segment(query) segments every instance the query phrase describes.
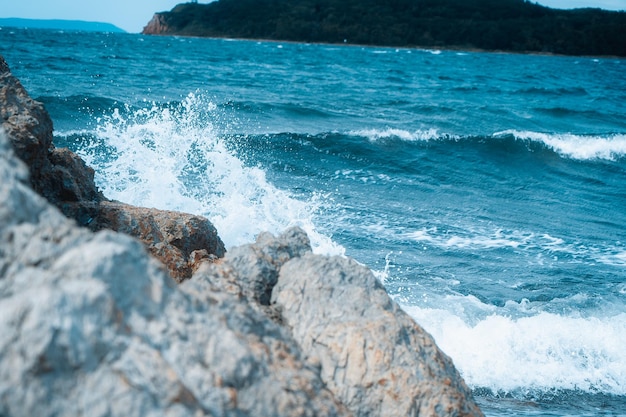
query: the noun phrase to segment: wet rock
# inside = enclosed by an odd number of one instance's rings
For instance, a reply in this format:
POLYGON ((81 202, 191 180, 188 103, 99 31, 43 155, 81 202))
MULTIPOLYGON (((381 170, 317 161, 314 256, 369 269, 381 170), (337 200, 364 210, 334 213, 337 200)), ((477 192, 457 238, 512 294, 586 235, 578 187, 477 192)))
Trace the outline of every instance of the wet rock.
POLYGON ((37 102, 30 97, 18 79, 12 75, 5 60, 0 56, 0 120, 5 131, 10 139, 19 158, 27 162, 31 173, 30 179, 34 189, 39 192, 44 191, 38 185, 41 177, 47 175, 50 169, 50 162, 47 155, 53 150, 52 137, 52 121, 41 103, 37 102))
POLYGON ((162 261, 169 269, 172 276, 177 282, 181 282, 192 275, 194 261, 191 253, 201 250, 207 253, 206 259, 210 259, 209 254, 218 257, 223 257, 226 252, 215 228, 206 218, 189 214, 145 208, 136 207, 116 202, 105 201, 98 204, 98 212, 88 226, 93 230, 110 229, 136 237, 145 243, 150 253, 162 261))

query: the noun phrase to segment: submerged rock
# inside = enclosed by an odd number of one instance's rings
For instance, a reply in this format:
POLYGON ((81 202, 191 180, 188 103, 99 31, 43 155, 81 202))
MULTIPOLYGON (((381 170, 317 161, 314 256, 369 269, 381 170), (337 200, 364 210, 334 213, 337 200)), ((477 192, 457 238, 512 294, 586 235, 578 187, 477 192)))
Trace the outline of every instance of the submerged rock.
POLYGON ((30 182, 33 189, 62 211, 67 216, 94 231, 108 229, 119 231, 142 240, 151 253, 167 267, 173 278, 179 282, 190 277, 194 266, 191 253, 201 249, 214 257, 222 257, 225 252, 224 245, 212 224, 205 218, 177 212, 135 207, 106 199, 95 185, 93 169, 87 166, 79 156, 67 149, 56 149, 52 143, 53 127, 50 117, 42 104, 32 99, 17 78, 12 75, 4 59, 0 55, 0 119, 18 157, 28 165, 30 173, 30 182))

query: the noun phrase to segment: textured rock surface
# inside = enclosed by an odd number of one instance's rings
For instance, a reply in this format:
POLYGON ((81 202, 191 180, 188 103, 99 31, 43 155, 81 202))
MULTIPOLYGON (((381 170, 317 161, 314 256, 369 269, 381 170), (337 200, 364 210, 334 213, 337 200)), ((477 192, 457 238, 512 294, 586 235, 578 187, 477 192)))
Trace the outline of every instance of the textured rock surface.
POLYGON ((281 268, 278 281, 273 291, 272 302, 279 307, 284 320, 312 364, 320 366, 322 378, 332 392, 357 416, 478 416, 483 414, 471 399, 471 393, 447 356, 440 351, 432 338, 392 301, 370 271, 352 260, 336 257, 330 258, 309 254, 290 261, 281 268))
POLYGON ((103 201, 98 205, 99 211, 89 226, 93 230, 112 229, 135 237, 145 242, 150 253, 167 265, 173 278, 178 282, 190 277, 193 271, 194 260, 191 255, 195 251, 205 251, 208 255, 203 259, 209 259, 224 256, 225 252, 224 246, 214 226, 205 218, 189 214, 145 208, 136 207, 116 202, 103 201))
POLYGON ((262 306, 269 306, 272 290, 277 281, 281 266, 291 259, 311 252, 311 246, 308 236, 301 228, 290 228, 277 237, 267 233, 263 233, 258 236, 255 244, 248 245, 232 248, 229 253, 220 264, 209 270, 205 275, 211 275, 216 284, 226 287, 235 286, 239 288, 237 291, 247 298, 262 306))
POLYGON ((135 207, 107 200, 98 190, 94 182, 94 171, 84 163, 80 157, 67 149, 56 149, 52 142, 52 121, 42 104, 31 99, 22 85, 11 73, 4 59, 0 55, 0 120, 17 154, 29 166, 31 187, 60 209, 67 216, 76 220, 80 225, 87 226, 95 231, 107 228, 125 233, 142 240, 152 254, 163 262, 170 271, 173 278, 179 282, 191 276, 194 265, 191 255, 195 250, 203 250, 210 256, 222 257, 225 252, 224 246, 212 224, 203 218, 182 213, 135 207))
POLYGON ((157 12, 143 29, 142 33, 144 34, 159 35, 166 34, 171 30, 167 24, 163 15, 158 13, 157 12))
POLYGON ((27 170, 12 154, 7 142, 0 133, 0 248, 0 416, 52 416, 57 415, 124 416, 337 416, 351 414, 325 388, 315 369, 304 363, 297 345, 287 332, 239 297, 217 289, 205 280, 188 281, 177 287, 139 243, 130 237, 108 231, 94 233, 78 227, 26 186, 27 170))

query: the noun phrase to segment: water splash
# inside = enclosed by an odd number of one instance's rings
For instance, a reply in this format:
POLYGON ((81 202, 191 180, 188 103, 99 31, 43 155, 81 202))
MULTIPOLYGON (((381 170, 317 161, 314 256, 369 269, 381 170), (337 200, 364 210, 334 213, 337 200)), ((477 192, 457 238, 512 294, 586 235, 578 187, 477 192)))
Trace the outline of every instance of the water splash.
MULTIPOLYGON (((474 387, 488 388, 496 392, 550 391, 556 389, 611 393, 615 395, 626 395, 626 352, 623 348, 626 343, 626 313, 603 317, 584 317, 566 316, 543 312, 527 317, 516 317, 492 313, 473 323, 447 310, 414 306, 404 306, 405 310, 433 335, 439 346, 454 359, 455 363, 468 383, 474 387)), ((447 303, 460 303, 464 306, 463 300, 448 300, 447 303)), ((468 311, 481 307, 468 306, 468 311)), ((493 306, 485 306, 487 312, 493 306)), ((524 308, 524 303, 520 303, 519 308, 524 308)), ((473 304, 481 304, 477 299, 473 304)))
POLYGON ((151 104, 138 110, 128 105, 98 119, 95 130, 82 133, 92 139, 83 141, 76 150, 96 171, 96 183, 107 197, 135 205, 188 212, 208 217, 214 223, 227 247, 251 242, 259 232, 268 231, 276 234, 291 226, 300 226, 308 233, 316 252, 332 254, 343 254, 344 249, 317 231, 313 220, 320 203, 318 195, 306 200, 298 199, 268 182, 264 171, 256 167, 246 166, 216 129, 214 121, 220 117, 217 107, 202 95, 190 94, 182 102, 163 105, 151 104))

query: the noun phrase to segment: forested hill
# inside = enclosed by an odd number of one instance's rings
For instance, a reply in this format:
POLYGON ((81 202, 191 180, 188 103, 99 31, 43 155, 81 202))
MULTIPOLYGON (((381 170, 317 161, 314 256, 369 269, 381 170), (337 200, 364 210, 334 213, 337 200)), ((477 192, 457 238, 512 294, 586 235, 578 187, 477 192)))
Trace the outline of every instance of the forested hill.
POLYGON ((573 55, 607 55, 626 56, 626 12, 613 12, 595 9, 556 10, 523 0, 278 0, 220 0, 207 4, 188 3, 179 5, 169 12, 157 13, 143 31, 147 34, 168 34, 195 36, 287 40, 291 41, 447 48, 479 49, 524 52, 542 52, 573 55))

